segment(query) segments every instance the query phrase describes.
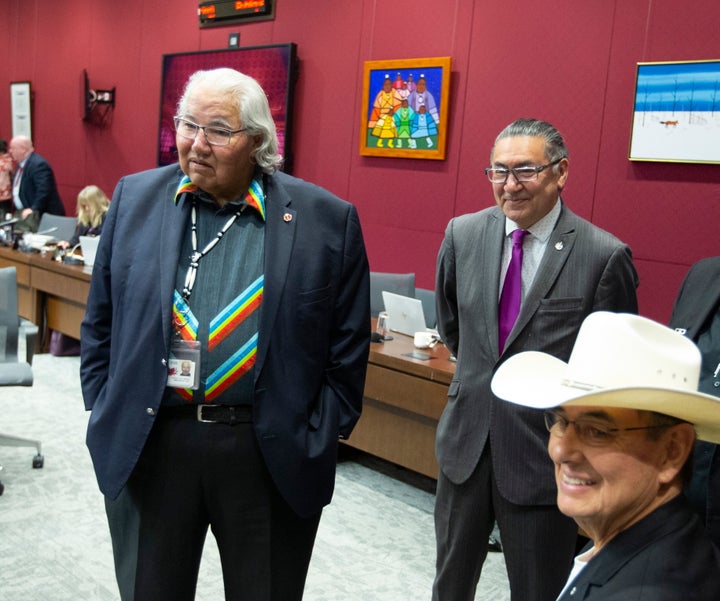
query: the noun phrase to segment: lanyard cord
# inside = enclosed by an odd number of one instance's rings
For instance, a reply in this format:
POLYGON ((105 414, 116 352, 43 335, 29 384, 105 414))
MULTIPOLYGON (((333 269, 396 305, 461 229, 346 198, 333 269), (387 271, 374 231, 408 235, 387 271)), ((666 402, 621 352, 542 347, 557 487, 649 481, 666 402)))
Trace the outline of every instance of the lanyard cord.
POLYGON ((237 219, 242 213, 247 205, 244 205, 233 214, 213 239, 204 247, 202 251, 197 251, 197 201, 193 199, 191 214, 191 240, 193 253, 190 257, 190 263, 186 275, 182 295, 185 300, 189 300, 196 279, 196 275, 200 260, 214 248, 237 219))

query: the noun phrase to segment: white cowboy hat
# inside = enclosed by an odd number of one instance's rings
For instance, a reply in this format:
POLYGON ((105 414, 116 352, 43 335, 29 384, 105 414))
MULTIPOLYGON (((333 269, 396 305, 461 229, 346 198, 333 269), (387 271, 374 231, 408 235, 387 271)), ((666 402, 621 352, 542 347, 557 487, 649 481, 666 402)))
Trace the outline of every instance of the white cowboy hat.
POLYGON ((493 393, 501 399, 532 408, 544 409, 564 405, 616 407, 652 411, 676 417, 694 424, 699 439, 720 444, 720 398, 697 392, 702 356, 693 342, 676 331, 641 316, 606 312, 596 312, 589 315, 582 324, 568 363, 542 352, 528 351, 512 356, 497 369, 491 384, 493 393))

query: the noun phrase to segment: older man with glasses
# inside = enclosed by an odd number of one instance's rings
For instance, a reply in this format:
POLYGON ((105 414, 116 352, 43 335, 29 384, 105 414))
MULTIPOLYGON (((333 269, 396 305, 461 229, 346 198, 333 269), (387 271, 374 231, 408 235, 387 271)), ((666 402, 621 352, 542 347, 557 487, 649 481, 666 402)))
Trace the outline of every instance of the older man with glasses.
POLYGON ((568 363, 545 353, 526 352, 515 355, 498 368, 492 382, 492 390, 499 397, 532 410, 545 409, 545 422, 550 434, 548 451, 554 465, 558 506, 564 514, 573 518, 591 540, 578 556, 558 601, 593 600, 652 601, 712 601, 720 599, 720 554, 682 492, 692 473, 692 450, 696 438, 720 443, 720 398, 697 391, 702 357, 693 342, 667 327, 636 315, 596 312, 585 319, 568 363))
POLYGON ((578 527, 557 510, 552 470, 546 456, 547 433, 541 415, 503 403, 490 391, 490 380, 499 364, 520 351, 545 351, 565 361, 569 355, 583 317, 597 310, 637 312, 637 277, 628 245, 571 212, 561 195, 568 180, 570 160, 563 137, 550 123, 524 118, 509 124, 496 138, 486 172, 497 206, 450 220, 438 257, 436 287, 438 330, 457 361, 456 371, 437 430, 436 449, 440 470, 435 507, 437 562, 433 601, 473 601, 494 522, 499 526, 513 601, 553 601, 561 589, 575 553, 578 527))
POLYGON ((280 172, 277 134, 266 95, 256 80, 227 68, 193 73, 178 104, 175 122, 179 163, 123 177, 116 188, 100 241, 82 331, 81 376, 85 405, 90 412, 87 441, 106 506, 122 599, 192 601, 208 527, 217 539, 227 600, 294 601, 301 600, 320 515, 332 497, 339 439, 349 436, 360 414, 370 338, 369 271, 357 209, 324 189, 280 172))

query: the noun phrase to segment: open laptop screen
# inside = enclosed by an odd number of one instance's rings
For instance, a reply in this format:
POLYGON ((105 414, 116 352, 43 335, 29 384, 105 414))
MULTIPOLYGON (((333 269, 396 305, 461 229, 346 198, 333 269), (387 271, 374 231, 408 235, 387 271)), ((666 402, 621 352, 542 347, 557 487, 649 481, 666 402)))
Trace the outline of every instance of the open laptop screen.
POLYGON ((413 337, 417 331, 426 331, 426 324, 421 300, 385 291, 382 294, 384 303, 389 319, 390 330, 413 337))

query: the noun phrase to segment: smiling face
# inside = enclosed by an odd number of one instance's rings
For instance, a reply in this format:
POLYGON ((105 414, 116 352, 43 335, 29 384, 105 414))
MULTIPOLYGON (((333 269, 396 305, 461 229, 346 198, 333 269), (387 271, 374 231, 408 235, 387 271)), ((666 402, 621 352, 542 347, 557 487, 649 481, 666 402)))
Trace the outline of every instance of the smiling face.
MULTIPOLYGON (((188 139, 176 134, 176 141, 181 169, 200 188, 214 197, 220 205, 236 199, 247 190, 253 175, 255 167, 252 157, 257 144, 256 139, 244 132, 233 135, 228 146, 209 145, 203 132, 199 130, 194 140, 188 139)), ((208 86, 199 84, 188 97, 185 112, 179 116, 202 126, 214 126, 234 130, 242 128, 236 98, 226 93, 221 93, 208 86)))
MULTIPOLYGON (((578 438, 574 425, 569 425, 561 437, 551 432, 548 446, 549 454, 555 465, 555 474, 558 491, 557 501, 559 509, 578 523, 594 541, 596 548, 600 548, 609 540, 678 494, 683 487, 678 475, 692 447, 694 432, 691 425, 685 423, 660 430, 652 430, 658 434, 656 440, 648 435, 649 430, 618 432, 604 445, 589 445, 578 438)), ((650 413, 628 409, 585 407, 565 407, 557 412, 570 421, 586 420, 612 428, 633 428, 651 426, 650 413)))
MULTIPOLYGON (((528 228, 548 214, 555 204, 568 176, 568 159, 562 159, 555 168, 549 167, 539 173, 536 181, 519 183, 511 173, 504 184, 492 184, 496 202, 506 216, 523 229, 528 228)), ((496 168, 511 168, 543 165, 549 162, 545 152, 545 142, 542 137, 528 136, 514 136, 498 139, 493 151, 492 166, 496 168)))

